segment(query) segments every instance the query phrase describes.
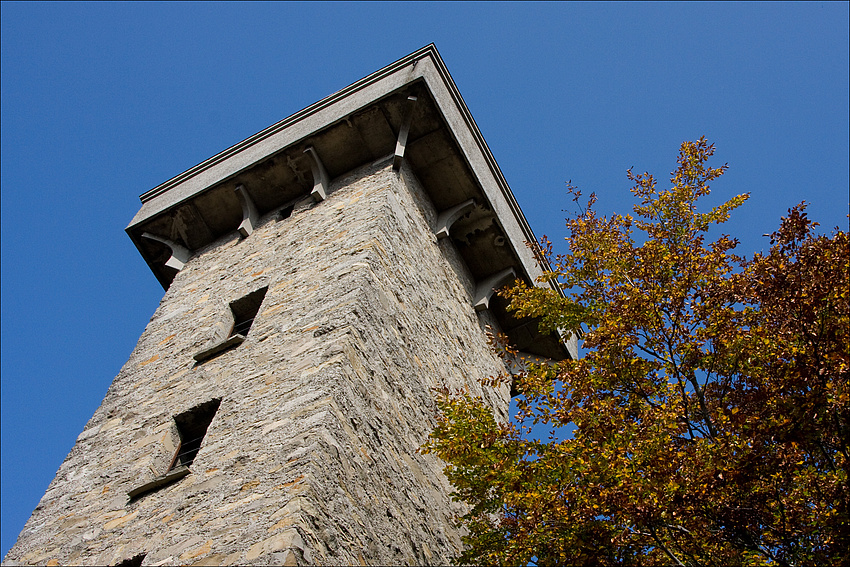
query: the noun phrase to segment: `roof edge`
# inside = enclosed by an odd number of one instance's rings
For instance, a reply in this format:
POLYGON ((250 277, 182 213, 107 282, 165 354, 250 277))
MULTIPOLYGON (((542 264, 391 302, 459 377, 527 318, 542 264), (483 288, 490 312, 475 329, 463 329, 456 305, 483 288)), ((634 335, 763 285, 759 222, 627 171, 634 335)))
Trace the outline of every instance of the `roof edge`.
MULTIPOLYGON (((448 74, 444 64, 437 51, 435 44, 431 43, 385 67, 297 112, 207 159, 182 173, 147 191, 139 196, 141 203, 146 203, 177 185, 272 135, 313 114, 358 91, 390 74, 427 56, 434 58, 441 70, 448 74)), ((455 92, 457 88, 449 75, 448 79, 455 92)))

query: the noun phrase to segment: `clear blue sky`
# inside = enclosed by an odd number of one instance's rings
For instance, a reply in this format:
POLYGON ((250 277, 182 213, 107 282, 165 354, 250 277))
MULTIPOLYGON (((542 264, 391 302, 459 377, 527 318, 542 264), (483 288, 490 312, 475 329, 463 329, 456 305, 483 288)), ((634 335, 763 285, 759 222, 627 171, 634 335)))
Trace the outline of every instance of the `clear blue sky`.
POLYGON ((681 141, 705 135, 717 145, 717 164, 729 162, 730 172, 715 184, 712 203, 749 190, 753 197, 727 226, 747 255, 763 249, 785 210, 802 200, 810 202, 810 216, 828 228, 848 224, 848 3, 661 4, 441 3, 40 4, 2 3, 2 327, 2 555, 6 553, 157 307, 163 291, 123 231, 140 205, 138 195, 250 135, 428 43, 435 42, 537 236, 563 237, 564 181, 599 194, 601 211, 631 212, 626 168, 655 172, 665 183, 681 141))

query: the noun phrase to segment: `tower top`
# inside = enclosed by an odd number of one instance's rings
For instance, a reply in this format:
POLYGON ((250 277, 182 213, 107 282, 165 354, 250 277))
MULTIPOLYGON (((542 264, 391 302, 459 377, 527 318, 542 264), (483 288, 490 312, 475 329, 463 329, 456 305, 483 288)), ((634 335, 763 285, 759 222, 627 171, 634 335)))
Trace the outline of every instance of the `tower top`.
MULTIPOLYGON (((397 168, 403 163, 410 167, 440 214, 435 231, 438 237, 451 237, 476 281, 501 285, 517 277, 532 283, 542 272, 527 242, 537 242, 535 237, 434 44, 428 45, 240 142, 139 196, 143 205, 125 230, 164 288, 168 288, 177 270, 196 252, 235 230, 249 231, 259 217, 285 208, 310 193, 317 201, 325 198, 329 183, 356 168, 392 157, 397 168)), ((504 331, 526 351, 557 359, 568 353, 560 339, 539 334, 535 321, 517 321, 505 312, 503 301, 488 296, 481 301, 496 314, 504 331)))

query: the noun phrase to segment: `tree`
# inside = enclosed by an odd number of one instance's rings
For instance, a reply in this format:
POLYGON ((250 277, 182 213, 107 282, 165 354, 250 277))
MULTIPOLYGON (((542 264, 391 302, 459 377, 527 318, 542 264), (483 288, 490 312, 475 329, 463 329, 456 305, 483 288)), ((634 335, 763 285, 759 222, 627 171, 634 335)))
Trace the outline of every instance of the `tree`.
MULTIPOLYGON (((789 211, 772 237, 770 251, 747 260, 733 253, 738 241, 725 235, 707 243, 708 229, 727 220, 749 195, 739 195, 703 214, 696 205, 727 167, 707 167, 715 148, 703 139, 682 143, 670 190, 658 190, 652 175, 627 173, 634 183, 635 215, 601 217, 594 210, 595 196, 567 223, 569 252, 553 256, 551 243, 543 239, 546 271, 541 282, 555 281, 567 294, 518 282, 504 293, 517 315, 540 317, 542 331, 567 330, 583 334, 584 357, 550 364, 529 363, 513 380, 522 394, 516 423, 497 423, 483 401, 463 392, 439 393, 440 421, 425 448, 446 460, 446 474, 469 511, 461 520, 468 530, 460 563, 526 564, 825 565, 850 561, 850 379, 850 250, 847 233, 836 228, 830 236, 816 235, 802 203, 789 211), (572 429, 571 434, 540 440, 529 437, 530 423, 572 429)), ((501 342, 505 357, 517 355, 501 342)), ((582 194, 570 187, 577 204, 582 194)))

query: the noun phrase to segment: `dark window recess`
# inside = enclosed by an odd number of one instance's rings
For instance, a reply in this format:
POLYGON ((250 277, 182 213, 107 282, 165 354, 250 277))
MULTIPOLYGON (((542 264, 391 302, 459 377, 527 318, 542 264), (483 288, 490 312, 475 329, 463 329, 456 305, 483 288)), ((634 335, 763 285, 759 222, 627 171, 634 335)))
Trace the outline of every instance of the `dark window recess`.
POLYGON ((230 303, 230 307, 233 314, 234 324, 229 336, 232 337, 238 335, 247 336, 247 335, 258 312, 268 288, 264 287, 242 298, 230 303))
POLYGON ((279 213, 279 220, 282 220, 290 217, 294 209, 294 205, 289 205, 287 206, 282 208, 279 213))
MULTIPOLYGON (((189 468, 198 454, 203 440, 220 404, 221 399, 213 399, 174 417, 175 422, 180 441, 167 471, 163 474, 129 491, 128 496, 132 502, 153 491, 165 486, 172 484, 191 473, 189 468)), ((118 565, 136 566, 141 564, 144 554, 124 561, 118 565)))
POLYGON ((147 554, 139 554, 131 558, 122 561, 116 564, 116 567, 140 567, 146 555, 147 554))
POLYGON ((180 439, 180 443, 168 471, 180 467, 190 467, 198 453, 207 430, 220 404, 220 399, 214 399, 174 417, 180 439))
POLYGON ((202 363, 240 345, 245 339, 260 308, 268 288, 264 287, 244 297, 230 303, 230 307, 234 323, 229 334, 228 338, 209 347, 195 354, 194 358, 198 363, 202 363))

